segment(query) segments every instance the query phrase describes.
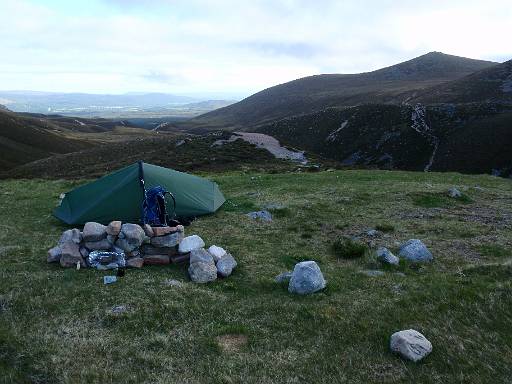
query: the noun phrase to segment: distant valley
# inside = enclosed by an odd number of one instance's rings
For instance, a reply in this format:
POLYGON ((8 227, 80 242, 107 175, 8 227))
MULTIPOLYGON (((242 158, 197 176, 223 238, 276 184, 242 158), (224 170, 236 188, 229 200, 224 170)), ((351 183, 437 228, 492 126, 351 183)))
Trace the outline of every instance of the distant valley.
POLYGON ((0 101, 8 101, 6 108, 0 107, 0 169, 6 177, 80 177, 90 174, 98 175, 111 168, 108 164, 122 165, 140 158, 184 169, 237 169, 265 164, 261 150, 238 140, 228 146, 211 149, 215 139, 234 131, 262 133, 273 136, 286 145, 306 152, 307 156, 329 166, 416 170, 421 171, 456 171, 468 173, 485 173, 508 177, 512 172, 512 61, 501 63, 476 60, 433 52, 393 66, 362 74, 334 74, 311 76, 266 89, 238 102, 227 100, 195 100, 188 97, 165 94, 90 95, 82 94, 32 94, 0 93, 0 101), (180 141, 186 139, 187 145, 179 146, 180 141))

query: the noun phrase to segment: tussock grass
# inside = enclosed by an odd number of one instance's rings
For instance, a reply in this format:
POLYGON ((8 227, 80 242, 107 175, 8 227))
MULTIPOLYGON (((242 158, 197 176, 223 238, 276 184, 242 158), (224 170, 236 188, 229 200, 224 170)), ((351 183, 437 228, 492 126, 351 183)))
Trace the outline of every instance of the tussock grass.
POLYGON ((190 283, 185 267, 172 265, 131 270, 113 286, 102 285, 103 272, 92 270, 67 270, 46 263, 46 250, 55 244, 65 227, 50 215, 59 195, 79 182, 26 180, 0 181, 0 382, 97 383, 280 383, 303 382, 326 383, 492 383, 509 381, 512 346, 510 311, 512 304, 512 274, 505 255, 495 249, 484 255, 482 244, 496 244, 507 250, 512 244, 510 229, 512 189, 511 181, 490 177, 449 174, 367 171, 339 171, 314 173, 262 174, 228 173, 214 176, 228 200, 237 204, 193 221, 186 234, 198 234, 208 243, 223 246, 236 257, 239 265, 232 276, 204 286, 190 283), (340 235, 355 236, 376 223, 393 223, 395 230, 373 239, 374 247, 385 246, 396 253, 396 244, 418 236, 429 246, 435 258, 432 264, 414 269, 402 261, 395 269, 377 265, 369 252, 358 258, 334 258, 331 245, 340 235), (287 288, 274 282, 274 277, 304 260, 317 261, 328 283, 325 291, 306 297, 289 295, 287 288), (389 336, 396 330, 413 328, 421 332, 434 344, 434 352, 420 364, 405 362, 388 351, 389 336), (440 192, 452 186, 483 186, 470 205, 456 203, 434 213, 413 203, 411 194, 425 192, 427 182, 440 192), (248 220, 243 214, 270 201, 278 201, 293 211, 266 224, 248 220), (385 270, 384 276, 370 277, 359 272, 370 267, 385 270), (129 311, 114 315, 109 311, 116 305, 125 305, 129 311), (183 283, 178 287, 164 285, 169 278, 183 283))

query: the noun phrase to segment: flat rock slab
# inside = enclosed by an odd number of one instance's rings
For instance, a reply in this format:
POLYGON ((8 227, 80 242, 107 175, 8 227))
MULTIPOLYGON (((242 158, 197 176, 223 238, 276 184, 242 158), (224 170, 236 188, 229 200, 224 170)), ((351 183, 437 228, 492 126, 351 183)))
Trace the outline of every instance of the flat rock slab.
POLYGON ((418 331, 411 329, 397 332, 392 335, 390 341, 390 348, 392 352, 400 354, 404 358, 416 362, 422 359, 432 352, 432 345, 428 339, 418 331))
POLYGON ((171 256, 176 255, 177 251, 177 247, 176 246, 170 247, 158 247, 150 245, 142 245, 141 250, 142 254, 147 255, 166 255, 171 256))
POLYGON ((166 255, 145 255, 143 259, 144 261, 144 265, 165 265, 170 264, 170 257, 166 255))
POLYGON ((82 240, 82 234, 78 229, 74 228, 69 230, 64 231, 59 240, 59 244, 62 244, 68 241, 72 241, 77 244, 79 244, 82 240))
POLYGON ((152 237, 150 242, 152 246, 157 247, 165 247, 169 248, 178 246, 182 240, 183 236, 181 232, 176 232, 174 233, 170 233, 166 235, 162 236, 158 236, 152 237))

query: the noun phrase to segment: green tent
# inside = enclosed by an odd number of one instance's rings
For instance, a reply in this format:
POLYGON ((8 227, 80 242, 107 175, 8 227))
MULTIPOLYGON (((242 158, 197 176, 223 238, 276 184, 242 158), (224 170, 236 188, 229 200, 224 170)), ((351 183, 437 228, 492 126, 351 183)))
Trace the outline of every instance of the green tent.
MULTIPOLYGON (((54 211, 55 216, 68 224, 83 224, 89 221, 93 221, 106 224, 113 220, 136 223, 141 222, 141 209, 144 195, 143 186, 147 189, 160 185, 172 193, 176 200, 176 216, 191 217, 213 213, 224 203, 225 199, 217 184, 206 179, 155 165, 139 162, 107 175, 95 181, 77 188, 67 193, 59 206, 54 211), (145 183, 140 183, 142 178, 145 183)), ((168 207, 168 212, 172 212, 174 207, 168 207)))

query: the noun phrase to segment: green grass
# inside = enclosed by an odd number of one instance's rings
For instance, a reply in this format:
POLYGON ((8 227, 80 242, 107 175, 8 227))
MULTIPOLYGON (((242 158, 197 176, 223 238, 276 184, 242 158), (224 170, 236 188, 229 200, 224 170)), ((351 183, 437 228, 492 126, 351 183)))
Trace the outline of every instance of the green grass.
POLYGON ((203 286, 189 283, 185 266, 148 267, 130 271, 114 285, 103 286, 103 272, 88 269, 68 270, 46 263, 46 253, 66 227, 50 216, 60 194, 76 185, 76 181, 0 181, 0 383, 141 383, 295 383, 506 383, 510 380, 512 353, 511 313, 512 301, 512 269, 505 251, 512 246, 510 230, 512 182, 494 177, 375 171, 340 171, 332 172, 272 174, 232 173, 214 176, 231 204, 213 215, 199 218, 186 228, 186 234, 199 234, 207 243, 223 246, 235 256, 239 264, 232 276, 203 286), (380 267, 368 252, 365 257, 350 259, 332 257, 332 244, 339 236, 358 236, 379 223, 392 223, 394 229, 372 239, 373 247, 384 246, 395 252, 397 243, 420 237, 434 254, 434 263, 413 269, 403 261, 397 268, 380 267), (327 289, 314 295, 302 297, 289 294, 285 285, 274 283, 274 277, 304 260, 316 260, 327 279, 327 289), (433 353, 418 364, 406 362, 388 351, 389 337, 395 330, 415 328, 433 342, 433 353), (424 193, 427 183, 432 192, 441 194, 451 186, 467 187, 473 201, 467 205, 456 202, 434 212, 414 204, 410 194, 424 193), (247 209, 278 201, 288 208, 290 212, 267 223, 254 222, 244 215, 247 209), (386 275, 372 278, 359 272, 371 268, 381 268, 386 275), (121 314, 109 313, 114 305, 126 305, 129 310, 121 314), (179 288, 163 284, 168 278, 184 282, 179 288), (480 185, 484 190, 471 194, 474 185, 480 185), (225 337, 228 347, 220 346, 225 337))
POLYGON ((505 247, 501 245, 497 244, 485 244, 487 245, 482 245, 478 247, 478 249, 482 255, 486 257, 497 258, 501 258, 512 257, 512 249, 509 245, 509 247, 505 247))
POLYGON ((349 238, 339 238, 334 241, 332 248, 335 255, 339 258, 346 259, 350 259, 359 258, 363 257, 368 250, 368 246, 359 241, 354 240, 349 238))
POLYGON ((447 196, 447 194, 443 192, 432 193, 426 192, 418 192, 411 195, 415 205, 425 208, 445 208, 453 206, 457 204, 468 204, 472 202, 471 198, 465 194, 462 194, 460 197, 454 198, 447 196))

